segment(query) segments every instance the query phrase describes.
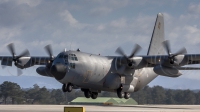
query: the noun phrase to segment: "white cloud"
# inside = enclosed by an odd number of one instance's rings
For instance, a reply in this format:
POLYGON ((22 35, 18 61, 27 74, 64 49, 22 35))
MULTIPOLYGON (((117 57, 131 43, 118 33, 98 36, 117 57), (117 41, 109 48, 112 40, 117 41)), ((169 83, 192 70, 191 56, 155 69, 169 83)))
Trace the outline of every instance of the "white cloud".
POLYGON ((190 4, 188 8, 189 12, 192 13, 200 13, 200 4, 190 4))
POLYGON ((127 20, 124 18, 120 18, 122 19, 112 21, 110 24, 111 27, 118 28, 124 28, 128 26, 127 24, 127 20))
POLYGON ((118 0, 108 0, 110 1, 104 0, 96 0, 91 2, 94 4, 98 4, 98 7, 95 7, 90 10, 90 14, 96 16, 105 16, 113 12, 113 11, 123 7, 125 7, 131 3, 131 0, 122 0, 124 1, 118 0))
POLYGON ((60 16, 67 22, 71 25, 73 26, 74 25, 78 23, 78 22, 71 14, 68 10, 63 11, 65 12, 60 13, 60 16))
MULTIPOLYGON (((40 4, 41 0, 18 0, 14 1, 19 5, 24 4, 26 4, 31 7, 34 7, 40 4)), ((11 0, 11 1, 12 1, 13 0, 11 0)))
POLYGON ((100 8, 95 8, 90 11, 91 14, 97 16, 107 15, 107 14, 111 13, 113 9, 105 7, 98 7, 100 8))

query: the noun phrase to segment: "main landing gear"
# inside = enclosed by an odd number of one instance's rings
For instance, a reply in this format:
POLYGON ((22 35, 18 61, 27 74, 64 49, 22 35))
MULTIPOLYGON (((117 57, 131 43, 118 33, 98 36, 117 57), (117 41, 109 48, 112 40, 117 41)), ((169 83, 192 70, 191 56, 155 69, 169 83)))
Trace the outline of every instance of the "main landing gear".
POLYGON ((117 95, 119 98, 123 98, 128 99, 130 98, 130 93, 126 92, 122 92, 122 89, 120 88, 118 89, 117 90, 117 95))
POLYGON ((64 92, 71 92, 73 88, 73 85, 70 83, 66 84, 68 85, 64 84, 63 83, 62 90, 64 92))
POLYGON ((91 96, 92 99, 96 99, 98 96, 98 92, 92 92, 88 89, 82 89, 82 91, 83 91, 86 98, 90 98, 91 96))

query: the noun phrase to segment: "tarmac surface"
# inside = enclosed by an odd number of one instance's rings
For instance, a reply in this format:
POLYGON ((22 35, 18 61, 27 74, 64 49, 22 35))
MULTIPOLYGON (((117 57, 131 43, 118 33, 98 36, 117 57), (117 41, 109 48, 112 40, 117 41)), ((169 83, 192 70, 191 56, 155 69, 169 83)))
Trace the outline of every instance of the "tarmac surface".
POLYGON ((85 107, 86 111, 87 112, 200 112, 200 105, 140 105, 120 106, 119 105, 115 106, 102 106, 82 105, 0 105, 0 112, 64 112, 64 107, 85 107))

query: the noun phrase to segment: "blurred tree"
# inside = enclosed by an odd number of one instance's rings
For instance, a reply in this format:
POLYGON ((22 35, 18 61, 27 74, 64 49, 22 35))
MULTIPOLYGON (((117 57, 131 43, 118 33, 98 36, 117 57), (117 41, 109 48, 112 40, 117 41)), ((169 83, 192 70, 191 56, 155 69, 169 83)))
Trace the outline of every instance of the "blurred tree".
POLYGON ((52 103, 55 104, 65 104, 66 103, 65 96, 65 94, 61 91, 63 90, 58 89, 54 89, 51 91, 51 95, 52 103))
POLYGON ((38 95, 35 96, 34 103, 47 104, 51 104, 52 103, 51 98, 50 92, 45 88, 47 87, 42 87, 44 88, 39 89, 36 94, 38 95))
POLYGON ((165 91, 163 87, 159 86, 155 86, 151 89, 153 89, 151 95, 152 93, 152 98, 154 102, 154 104, 164 104, 166 99, 165 91))
POLYGON ((10 81, 7 81, 3 82, 0 86, 0 93, 4 100, 4 101, 6 105, 7 99, 9 96, 12 100, 13 105, 15 102, 18 103, 22 103, 24 99, 23 94, 24 96, 24 93, 20 87, 17 83, 9 82, 10 81))
POLYGON ((195 94, 196 100, 195 104, 200 104, 200 91, 195 94))
POLYGON ((191 105, 195 104, 196 100, 195 94, 191 91, 189 90, 185 90, 183 91, 184 95, 183 102, 182 104, 191 104, 191 105))
POLYGON ((164 103, 169 104, 176 104, 176 101, 174 99, 175 94, 175 90, 168 89, 167 91, 166 89, 166 102, 164 103))

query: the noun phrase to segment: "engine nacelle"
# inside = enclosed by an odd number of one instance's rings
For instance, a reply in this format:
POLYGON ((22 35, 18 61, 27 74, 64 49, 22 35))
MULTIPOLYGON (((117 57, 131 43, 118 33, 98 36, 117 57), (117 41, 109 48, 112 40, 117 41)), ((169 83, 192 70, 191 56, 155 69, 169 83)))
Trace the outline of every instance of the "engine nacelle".
POLYGON ((36 72, 40 75, 44 76, 53 77, 53 76, 48 68, 44 67, 38 67, 36 70, 36 72))
POLYGON ((103 86, 108 88, 111 89, 118 89, 119 88, 121 83, 121 79, 119 75, 117 74, 111 74, 107 75, 104 83, 103 86))
POLYGON ((166 67, 161 65, 156 65, 158 66, 155 66, 153 70, 154 70, 155 73, 163 76, 174 77, 180 77, 178 76, 182 75, 179 71, 178 69, 170 67, 166 67))

